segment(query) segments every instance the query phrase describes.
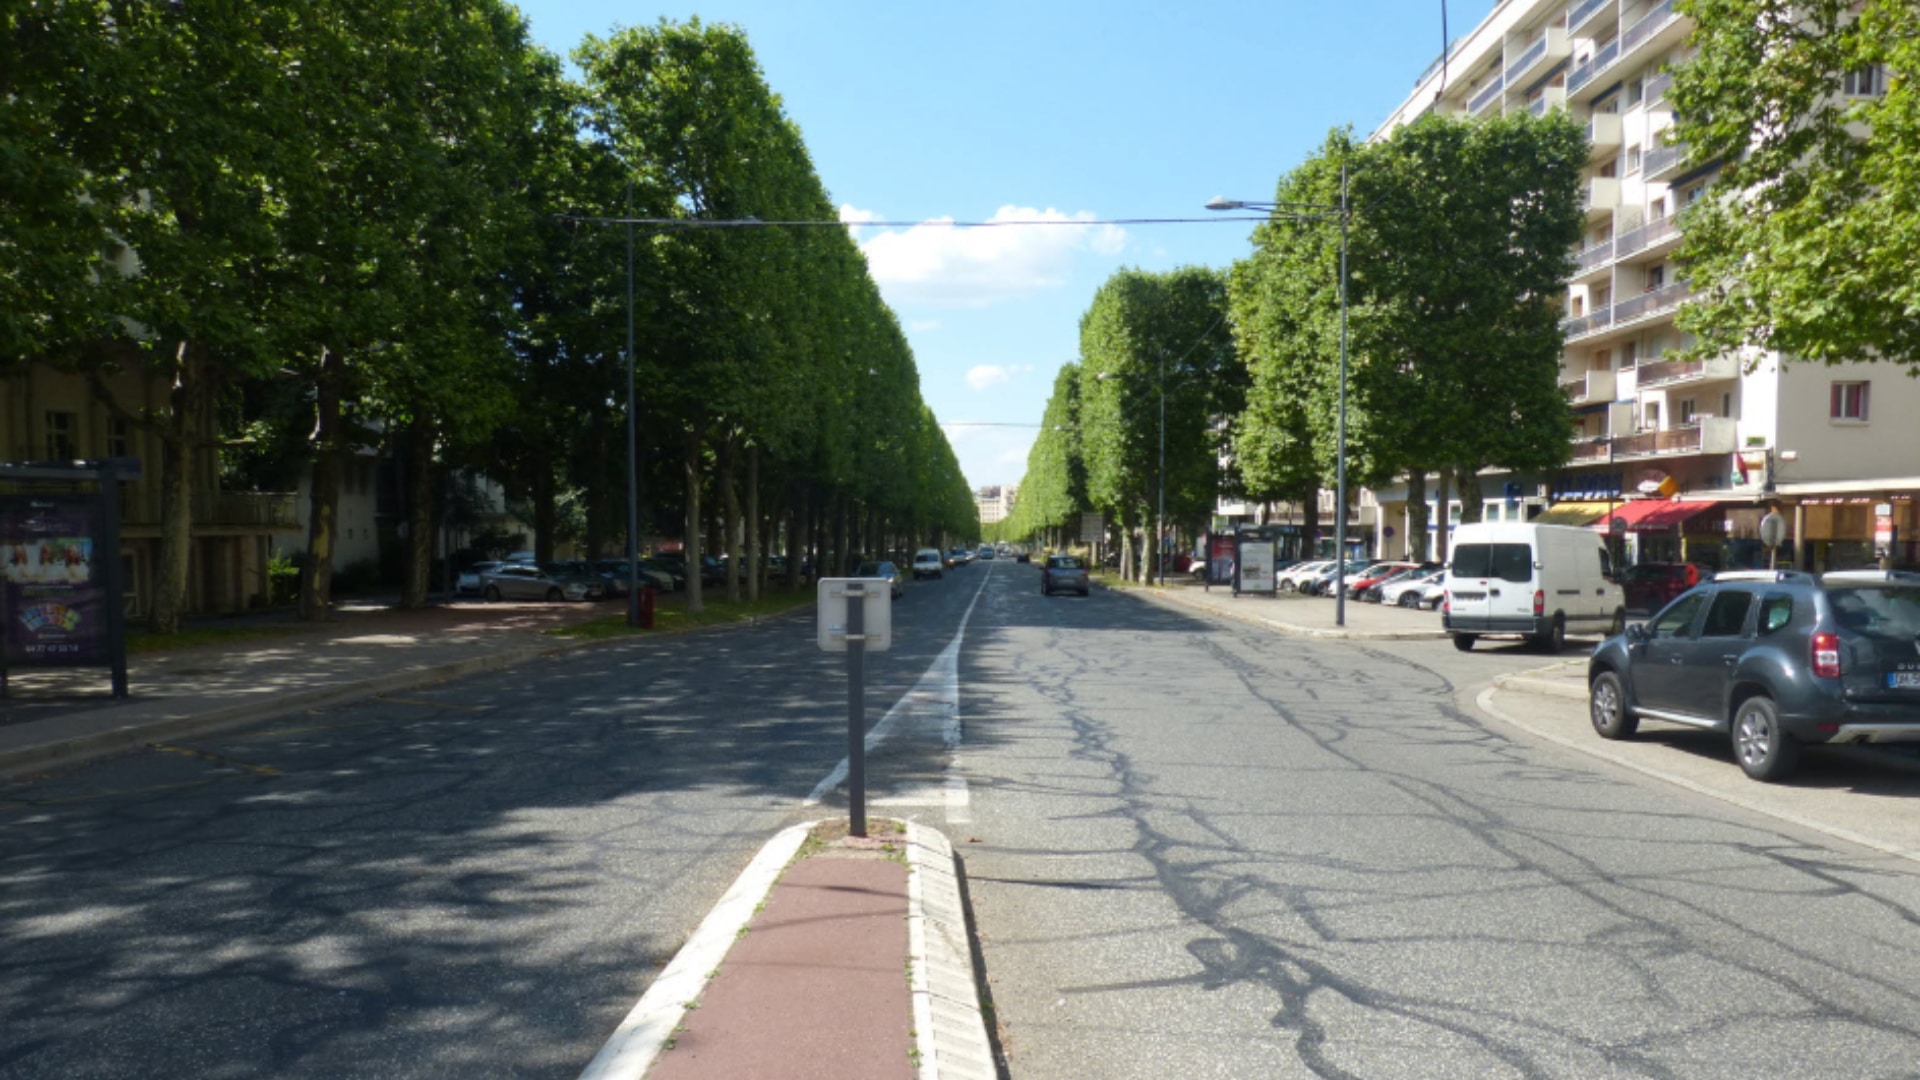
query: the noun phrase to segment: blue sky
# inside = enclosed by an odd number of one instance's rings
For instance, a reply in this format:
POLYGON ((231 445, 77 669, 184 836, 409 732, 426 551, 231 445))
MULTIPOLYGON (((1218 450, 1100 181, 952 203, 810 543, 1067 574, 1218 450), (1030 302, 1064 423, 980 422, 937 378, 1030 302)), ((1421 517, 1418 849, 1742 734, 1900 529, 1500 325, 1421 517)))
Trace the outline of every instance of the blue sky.
MULTIPOLYGON (((1139 0, 969 0, 717 0, 660 5, 632 0, 517 0, 538 43, 565 57, 587 34, 693 16, 744 28, 770 85, 801 129, 826 188, 849 220, 1203 218, 1209 197, 1270 199, 1276 182, 1341 125, 1367 135, 1401 102, 1442 47, 1441 0, 1276 0, 1214 8, 1139 0)), ((1248 253, 1249 225, 1218 222, 1155 226, 993 229, 861 229, 855 234, 912 344, 923 389, 973 486, 1018 482, 1057 369, 1077 356, 1078 324, 1100 283, 1121 267, 1225 266, 1248 253)), ((1450 0, 1447 31, 1458 38, 1491 11, 1492 0, 1450 0)))

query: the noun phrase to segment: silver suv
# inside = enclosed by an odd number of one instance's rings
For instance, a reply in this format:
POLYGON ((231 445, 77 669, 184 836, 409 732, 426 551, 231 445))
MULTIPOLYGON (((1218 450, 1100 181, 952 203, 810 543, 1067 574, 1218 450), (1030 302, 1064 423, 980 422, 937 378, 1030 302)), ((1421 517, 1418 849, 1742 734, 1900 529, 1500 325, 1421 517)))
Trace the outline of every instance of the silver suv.
POLYGON ((1725 573, 1678 596, 1649 620, 1601 643, 1589 662, 1590 718, 1597 733, 1608 739, 1631 738, 1643 718, 1729 733, 1734 756, 1750 778, 1777 781, 1794 771, 1802 743, 1920 742, 1920 574, 1883 571, 1832 572, 1818 577, 1795 571, 1725 573))

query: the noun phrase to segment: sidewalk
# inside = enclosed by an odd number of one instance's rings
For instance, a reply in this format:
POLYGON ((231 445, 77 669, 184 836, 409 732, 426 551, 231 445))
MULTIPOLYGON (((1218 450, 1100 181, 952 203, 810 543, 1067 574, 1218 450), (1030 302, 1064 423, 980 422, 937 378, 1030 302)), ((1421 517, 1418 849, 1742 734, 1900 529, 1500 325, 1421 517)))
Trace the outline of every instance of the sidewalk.
POLYGON ((1344 626, 1336 623, 1338 605, 1335 599, 1290 593, 1234 595, 1229 586, 1205 587, 1182 580, 1170 580, 1168 588, 1127 589, 1146 596, 1201 608, 1290 635, 1338 639, 1389 640, 1435 639, 1445 637, 1439 612, 1348 600, 1344 604, 1344 626))
MULTIPOLYGON (((802 847, 813 823, 784 831, 764 847, 582 1074, 604 1080, 639 1080, 640 1076, 713 1078, 763 1075, 840 1080, 895 1078, 991 1080, 997 1073, 979 999, 957 863, 946 836, 916 823, 885 837, 881 819, 870 819, 870 842, 851 837, 802 847)), ((0 700, 0 779, 20 779, 38 771, 308 709, 401 691, 623 639, 569 640, 548 631, 604 616, 604 605, 472 604, 415 611, 347 606, 326 624, 273 623, 252 641, 136 655, 129 660, 129 699, 114 699, 104 668, 13 672, 8 699, 0 700)))

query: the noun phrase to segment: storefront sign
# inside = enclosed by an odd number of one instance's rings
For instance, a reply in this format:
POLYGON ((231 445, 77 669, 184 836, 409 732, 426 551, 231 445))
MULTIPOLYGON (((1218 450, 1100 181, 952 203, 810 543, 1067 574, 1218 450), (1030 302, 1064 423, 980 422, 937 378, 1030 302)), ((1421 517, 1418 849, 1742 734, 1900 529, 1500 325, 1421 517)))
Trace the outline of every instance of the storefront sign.
POLYGON ((100 498, 70 495, 14 495, 0 498, 0 579, 4 579, 4 655, 7 666, 96 666, 110 663, 105 575, 95 559, 95 543, 102 530, 100 498))

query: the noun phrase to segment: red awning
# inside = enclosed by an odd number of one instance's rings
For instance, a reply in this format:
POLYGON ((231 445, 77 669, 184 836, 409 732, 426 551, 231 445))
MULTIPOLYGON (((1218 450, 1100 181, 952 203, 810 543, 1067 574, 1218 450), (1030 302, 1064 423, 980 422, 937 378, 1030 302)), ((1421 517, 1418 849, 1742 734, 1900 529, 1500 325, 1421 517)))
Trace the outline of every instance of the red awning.
POLYGON ((1674 529, 1683 521, 1714 506, 1712 501, 1680 501, 1660 499, 1640 499, 1624 502, 1614 507, 1610 515, 1604 515, 1589 528, 1599 531, 1612 531, 1613 522, 1624 520, 1620 528, 1626 531, 1664 531, 1674 529))

